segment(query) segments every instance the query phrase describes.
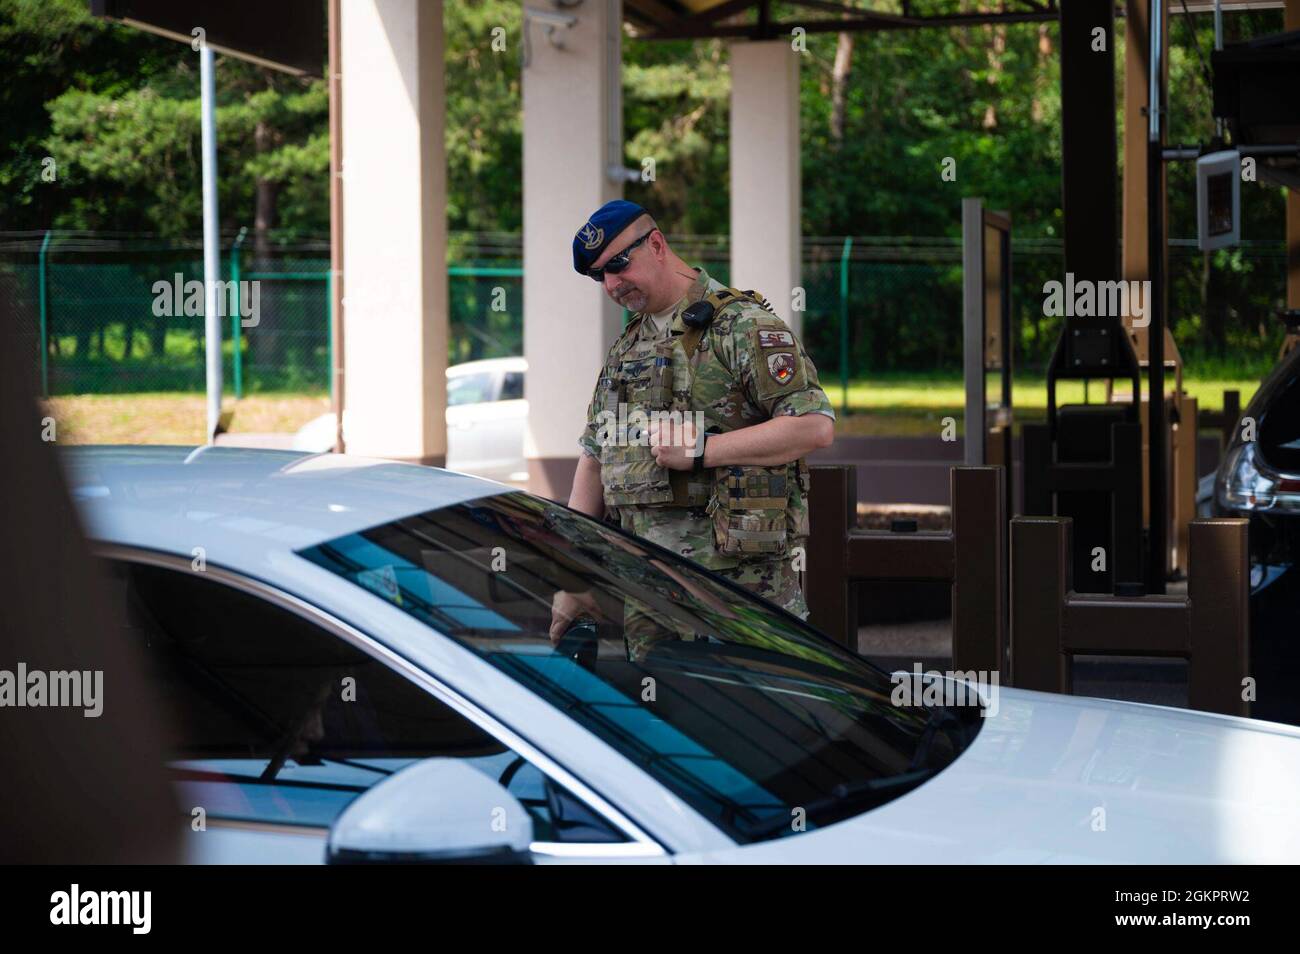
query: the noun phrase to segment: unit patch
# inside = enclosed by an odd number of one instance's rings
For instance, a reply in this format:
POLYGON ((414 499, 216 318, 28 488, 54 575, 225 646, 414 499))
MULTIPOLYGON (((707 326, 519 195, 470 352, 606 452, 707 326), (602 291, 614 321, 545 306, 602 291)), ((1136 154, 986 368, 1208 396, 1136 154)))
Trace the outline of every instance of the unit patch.
POLYGON ((783 385, 787 383, 794 377, 796 369, 794 354, 786 353, 775 353, 767 357, 767 364, 771 377, 779 384, 783 385))

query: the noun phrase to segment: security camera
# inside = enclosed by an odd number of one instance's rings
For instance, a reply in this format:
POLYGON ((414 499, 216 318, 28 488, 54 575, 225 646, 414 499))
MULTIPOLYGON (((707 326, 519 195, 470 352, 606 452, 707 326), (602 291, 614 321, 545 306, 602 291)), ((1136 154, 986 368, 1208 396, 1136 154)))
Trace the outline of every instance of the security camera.
POLYGON ((553 28, 558 27, 571 28, 576 24, 578 19, 576 15, 552 11, 541 10, 530 6, 524 6, 524 12, 525 18, 533 20, 553 28))
POLYGON ((564 42, 556 30, 573 28, 579 19, 573 14, 544 10, 526 5, 523 8, 524 19, 523 30, 523 40, 521 52, 521 67, 527 67, 531 60, 531 49, 529 35, 529 22, 537 22, 543 26, 548 40, 556 49, 564 49, 564 42))

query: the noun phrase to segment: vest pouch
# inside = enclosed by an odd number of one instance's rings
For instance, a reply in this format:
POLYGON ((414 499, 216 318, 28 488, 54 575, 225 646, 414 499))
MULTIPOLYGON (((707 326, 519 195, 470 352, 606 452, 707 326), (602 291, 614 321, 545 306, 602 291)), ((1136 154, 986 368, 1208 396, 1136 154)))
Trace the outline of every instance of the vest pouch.
POLYGON ((649 505, 671 503, 674 497, 669 471, 655 461, 652 449, 647 442, 644 446, 637 442, 641 426, 640 417, 633 415, 624 439, 624 432, 619 431, 618 438, 601 448, 601 479, 604 489, 604 499, 607 506, 649 505))
POLYGON ((788 541, 791 546, 797 545, 809 536, 809 526, 807 502, 810 488, 810 474, 805 458, 799 458, 792 468, 797 473, 796 486, 792 489, 791 504, 786 511, 786 524, 788 541))
POLYGON ((623 362, 620 372, 626 403, 619 407, 620 419, 612 439, 601 449, 601 476, 606 507, 660 505, 673 502, 674 494, 668 470, 656 462, 647 436, 642 433, 648 426, 650 412, 666 407, 671 395, 671 365, 666 361, 652 356, 638 357, 623 362))
POLYGON ((641 360, 634 366, 635 370, 627 376, 627 401, 629 408, 638 407, 647 412, 654 410, 667 410, 673 403, 673 385, 671 359, 663 355, 641 360))
POLYGON ((713 500, 710 504, 716 549, 721 554, 741 556, 783 554, 789 543, 787 512, 791 490, 789 465, 769 466, 733 466, 716 468, 713 500))

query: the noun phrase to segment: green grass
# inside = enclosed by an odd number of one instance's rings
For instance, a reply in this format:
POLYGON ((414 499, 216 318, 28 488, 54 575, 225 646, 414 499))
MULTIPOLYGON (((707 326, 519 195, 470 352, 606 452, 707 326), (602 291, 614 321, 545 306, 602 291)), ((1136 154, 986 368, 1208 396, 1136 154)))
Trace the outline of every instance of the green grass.
MULTIPOLYGON (((139 393, 60 396, 49 399, 46 406, 57 422, 59 442, 63 444, 105 443, 194 444, 203 442, 206 423, 206 397, 201 393, 139 393)), ((239 401, 227 398, 223 409, 234 411, 230 432, 261 432, 292 433, 315 417, 331 410, 328 395, 296 393, 250 395, 239 401)))
MULTIPOLYGON (((849 382, 850 412, 886 409, 894 410, 913 409, 962 408, 965 402, 964 386, 960 377, 891 376, 849 382)), ((1197 399, 1201 409, 1222 409, 1224 390, 1236 389, 1240 392, 1243 407, 1258 386, 1258 379, 1193 379, 1183 377, 1184 390, 1197 399)), ((1012 390, 1013 405, 1017 408, 1045 410, 1047 401, 1046 379, 1042 377, 1015 377, 1012 390)), ((1085 395, 1084 381, 1062 381, 1057 384, 1057 404, 1083 402, 1085 395)), ((842 391, 838 382, 823 382, 823 387, 837 409, 842 405, 842 391)), ((1087 390, 1090 400, 1099 401, 1104 393, 1104 382, 1092 382, 1087 390)))
MULTIPOLYGON (((961 378, 955 376, 891 375, 849 382, 849 417, 840 416, 837 433, 861 436, 932 436, 942 428, 943 417, 955 418, 958 434, 962 434, 965 394, 961 378)), ((1197 400, 1200 410, 1222 410, 1224 390, 1239 390, 1243 408, 1259 385, 1258 379, 1205 378, 1195 379, 1184 377, 1184 390, 1197 400)), ((1018 376, 1013 380, 1012 401, 1017 420, 1041 420, 1045 416, 1047 400, 1046 379, 1040 376, 1018 376)), ((1057 387, 1057 404, 1082 403, 1085 398, 1084 381, 1061 381, 1057 387)), ((843 393, 838 382, 823 381, 823 387, 839 415, 843 393)), ((1104 400, 1104 381, 1088 385, 1087 398, 1094 403, 1104 400)))
MULTIPOLYGON (((124 324, 110 324, 105 327, 102 342, 96 335, 86 340, 86 353, 78 354, 76 334, 61 333, 50 337, 53 353, 47 366, 52 389, 58 394, 115 394, 188 392, 201 391, 204 386, 204 342, 201 323, 193 329, 167 328, 162 351, 155 354, 147 329, 137 328, 131 340, 131 352, 128 356, 124 324)), ((245 393, 312 393, 328 389, 329 360, 328 343, 311 339, 291 339, 275 367, 256 363, 247 336, 241 340, 242 380, 245 393)), ((226 389, 233 391, 233 341, 227 336, 221 346, 226 389)))
MULTIPOLYGON (((191 443, 201 441, 205 418, 205 399, 201 392, 179 393, 147 393, 61 395, 50 400, 60 427, 60 440, 72 443, 191 443)), ((935 436, 942 430, 944 416, 955 419, 957 435, 962 433, 964 392, 960 378, 953 376, 897 375, 850 382, 850 414, 837 422, 837 434, 861 436, 935 436)), ((242 401, 233 401, 228 391, 226 407, 236 409, 231 431, 292 432, 317 415, 329 411, 329 398, 323 391, 248 393, 242 401)), ((1255 379, 1184 379, 1185 389, 1200 402, 1201 409, 1220 410, 1224 389, 1239 389, 1243 408, 1259 384, 1255 379)), ((1043 420, 1046 406, 1046 384, 1042 377, 1018 376, 1012 389, 1016 420, 1043 420)), ((1073 403, 1084 400, 1083 383, 1069 380, 1058 387, 1058 402, 1073 403)), ((838 414, 842 400, 838 382, 824 387, 838 414)), ((1094 383, 1088 393, 1093 401, 1101 401, 1104 392, 1101 383, 1094 383)))

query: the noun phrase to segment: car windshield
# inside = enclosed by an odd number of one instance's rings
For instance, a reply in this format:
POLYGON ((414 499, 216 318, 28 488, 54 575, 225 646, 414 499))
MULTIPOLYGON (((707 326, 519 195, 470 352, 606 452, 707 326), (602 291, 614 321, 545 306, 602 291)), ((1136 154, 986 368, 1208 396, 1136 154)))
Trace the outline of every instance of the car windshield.
POLYGON ((368 590, 476 652, 602 738, 741 843, 811 830, 875 807, 917 786, 953 760, 978 729, 977 707, 948 708, 899 704, 898 685, 886 674, 783 611, 705 572, 686 560, 559 505, 522 493, 510 492, 416 515, 301 551, 302 556, 368 590), (574 595, 574 619, 555 646, 550 634, 556 592, 574 595))
POLYGON ((489 372, 449 376, 447 380, 447 404, 451 406, 489 402, 493 400, 493 385, 494 375, 489 372))

